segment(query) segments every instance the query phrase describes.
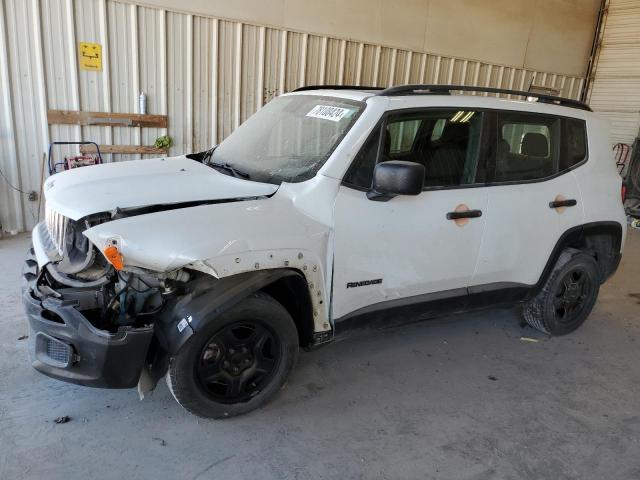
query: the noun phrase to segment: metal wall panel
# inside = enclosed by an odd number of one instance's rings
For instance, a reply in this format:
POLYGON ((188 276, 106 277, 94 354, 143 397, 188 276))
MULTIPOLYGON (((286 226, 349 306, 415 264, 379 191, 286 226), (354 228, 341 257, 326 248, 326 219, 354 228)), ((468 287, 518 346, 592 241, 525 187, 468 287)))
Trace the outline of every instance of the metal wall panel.
MULTIPOLYGON (((139 53, 139 90, 146 93, 147 113, 158 114, 167 114, 166 69, 166 11, 143 7, 137 7, 137 18, 138 22, 137 33, 139 53)), ((152 145, 155 139, 159 136, 167 134, 167 129, 146 128, 141 131, 141 145, 152 145)))
POLYGON ((595 65, 592 82, 589 89, 589 101, 592 108, 610 119, 612 126, 612 139, 615 144, 619 142, 631 144, 639 134, 640 125, 640 4, 637 0, 609 0, 604 20, 604 27, 595 65))
MULTIPOLYGON (((16 138, 13 117, 13 92, 10 92, 10 82, 9 75, 10 65, 8 56, 7 35, 5 28, 6 22, 2 20, 0 24, 0 161, 0 169, 3 173, 4 179, 0 178, 0 230, 0 238, 3 230, 9 231, 18 228, 25 224, 23 214, 22 195, 14 189, 22 187, 19 169, 19 164, 16 153, 16 138), (14 187, 10 187, 6 182, 10 182, 14 187)), ((0 0, 0 19, 7 18, 7 12, 4 7, 4 3, 0 0)))
POLYGON ((238 33, 242 25, 234 22, 218 20, 218 64, 214 67, 217 71, 217 139, 221 140, 232 132, 239 120, 236 114, 237 101, 241 94, 241 85, 237 81, 236 69, 241 67, 241 61, 238 57, 237 49, 241 49, 238 33))
MULTIPOLYGON (((54 109, 79 109, 78 79, 76 68, 77 61, 74 31, 73 4, 72 0, 43 0, 41 9, 42 19, 42 31, 45 83, 47 94, 47 107, 54 109), (60 29, 66 34, 59 35, 60 29)), ((69 141, 79 137, 81 132, 79 126, 61 125, 53 125, 50 129, 50 138, 61 141, 69 141)), ((56 158, 61 158, 65 155, 71 155, 76 150, 69 147, 59 147, 55 149, 56 158)))
MULTIPOLYGON (((109 84, 111 95, 111 111, 118 113, 138 112, 139 77, 138 58, 139 53, 137 27, 137 6, 114 2, 107 2, 107 18, 109 65, 109 84)), ((140 128, 111 127, 113 144, 134 145, 140 145, 140 128)), ((121 155, 113 155, 112 161, 119 160, 121 155)))
POLYGON ((213 59, 211 54, 213 41, 213 20, 200 17, 193 17, 193 57, 197 60, 193 62, 193 95, 196 100, 193 104, 193 117, 192 148, 196 151, 200 151, 210 147, 212 143, 211 137, 213 117, 212 112, 212 65, 213 59))
MULTIPOLYGON (((25 192, 33 190, 39 192, 40 186, 43 146, 48 140, 45 135, 42 113, 45 109, 43 55, 41 34, 40 3, 35 1, 5 1, 1 17, 4 21, 3 29, 6 34, 6 51, 4 55, 8 72, 8 89, 3 91, 3 97, 8 93, 10 97, 13 132, 13 146, 5 149, 16 153, 3 160, 3 171, 15 187, 25 192)), ((0 222, 5 230, 21 230, 34 224, 38 216, 37 203, 28 202, 25 195, 21 195, 19 201, 12 192, 9 201, 1 206, 0 222)), ((9 188, 4 181, 0 181, 0 190, 5 190, 9 188)))
MULTIPOLYGON (((107 40, 107 7, 106 0, 74 0, 75 26, 76 42, 90 42, 102 44, 103 68, 101 72, 78 70, 80 109, 87 111, 100 111, 107 112, 111 111, 111 87, 109 77, 111 65, 107 60, 110 56, 110 49, 107 40)), ((84 126, 82 130, 82 140, 90 140, 99 143, 105 143, 109 144, 113 142, 112 127, 84 126)), ((19 0, 4 0, 11 2, 16 2, 19 0)), ((52 137, 52 141, 58 139, 52 137)))
POLYGON ((167 21, 167 84, 167 115, 171 119, 169 133, 173 140, 169 155, 175 155, 185 152, 192 151, 193 143, 193 59, 193 16, 168 12, 166 17, 167 21))
MULTIPOLYGON (((261 27, 252 25, 243 25, 242 30, 241 54, 240 69, 241 78, 240 93, 239 97, 240 103, 240 123, 244 122, 247 118, 253 114, 261 101, 262 97, 262 80, 259 78, 263 75, 264 51, 264 43, 265 29, 261 27)), ((208 144, 210 145, 215 142, 212 141, 208 144)))
MULTIPOLYGON (((560 72, 533 72, 510 66, 496 65, 338 38, 164 10, 111 0, 0 0, 0 87, 4 93, 0 107, 0 167, 13 184, 24 191, 39 190, 42 156, 50 140, 88 140, 110 144, 152 145, 158 136, 168 134, 173 140, 170 155, 202 150, 222 140, 261 106, 279 94, 308 84, 355 84, 377 86, 407 83, 453 83, 526 89, 535 76, 535 83, 560 88, 564 97, 579 97, 583 79, 564 75, 560 72), (139 92, 147 95, 147 113, 168 115, 168 129, 110 127, 46 126, 46 108, 112 112, 137 113, 139 92), (103 49, 103 71, 78 70, 78 45, 80 41, 100 43, 103 49)), ((9 189, 0 179, 0 220, 5 230, 31 229, 38 217, 37 203, 27 202, 25 196, 9 189)), ((140 156, 111 155, 106 161, 126 160, 140 156)), ((59 149, 58 156, 73 153, 73 149, 59 149)))

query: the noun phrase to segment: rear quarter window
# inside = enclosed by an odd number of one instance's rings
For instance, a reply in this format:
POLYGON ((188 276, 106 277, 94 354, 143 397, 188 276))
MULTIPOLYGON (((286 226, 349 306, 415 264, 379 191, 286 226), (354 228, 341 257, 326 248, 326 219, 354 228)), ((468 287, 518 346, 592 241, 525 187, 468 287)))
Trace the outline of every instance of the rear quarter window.
POLYGON ((499 182, 511 182, 537 180, 552 176, 558 171, 558 164, 561 124, 561 119, 556 117, 543 115, 535 115, 526 113, 500 112, 498 116, 498 143, 496 161, 495 180, 499 182))
POLYGON ((561 171, 569 169, 583 161, 587 156, 587 144, 586 125, 583 120, 567 118, 565 121, 565 125, 563 139, 563 154, 561 160, 561 171))
POLYGON ((497 112, 497 147, 496 145, 494 182, 501 183, 540 181, 566 172, 587 159, 588 147, 585 120, 551 115, 509 112, 497 112))

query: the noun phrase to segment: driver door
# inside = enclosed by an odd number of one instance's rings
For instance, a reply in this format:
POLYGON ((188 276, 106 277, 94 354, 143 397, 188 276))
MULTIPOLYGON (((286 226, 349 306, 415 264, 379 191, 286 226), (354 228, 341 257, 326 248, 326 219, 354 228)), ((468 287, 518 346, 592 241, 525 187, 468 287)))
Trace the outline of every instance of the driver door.
POLYGON ((335 202, 335 225, 333 303, 333 319, 339 320, 363 313, 390 308, 429 303, 434 300, 457 299, 464 304, 479 252, 485 221, 482 213, 486 210, 488 197, 484 182, 484 157, 483 138, 486 131, 482 112, 453 109, 427 109, 405 113, 391 113, 371 135, 343 180, 335 202), (401 160, 417 162, 425 166, 425 189, 417 196, 397 196, 388 201, 374 201, 367 198, 375 163, 388 160, 401 160))

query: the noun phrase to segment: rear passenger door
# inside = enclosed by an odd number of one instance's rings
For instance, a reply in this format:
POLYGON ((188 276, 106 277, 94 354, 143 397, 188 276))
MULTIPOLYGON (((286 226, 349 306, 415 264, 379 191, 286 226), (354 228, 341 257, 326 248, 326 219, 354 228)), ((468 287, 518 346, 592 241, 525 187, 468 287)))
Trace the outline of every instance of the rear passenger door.
POLYGON ((534 113, 510 112, 494 112, 493 117, 495 140, 495 153, 491 158, 488 170, 488 201, 485 232, 470 290, 471 294, 495 288, 530 286, 537 283, 558 240, 565 231, 584 222, 579 186, 571 170, 586 160, 586 138, 584 121, 534 113))

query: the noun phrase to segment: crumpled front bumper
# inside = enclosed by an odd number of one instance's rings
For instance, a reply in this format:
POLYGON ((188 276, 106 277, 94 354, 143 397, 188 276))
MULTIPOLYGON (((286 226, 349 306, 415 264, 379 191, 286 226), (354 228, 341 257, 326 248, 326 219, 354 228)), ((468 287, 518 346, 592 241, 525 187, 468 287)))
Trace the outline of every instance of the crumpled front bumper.
POLYGON ((99 290, 69 289, 59 296, 43 291, 37 284, 40 276, 33 248, 27 258, 24 271, 23 294, 23 302, 30 328, 29 349, 33 367, 40 372, 53 378, 68 382, 92 387, 113 388, 131 388, 137 385, 146 357, 153 334, 153 327, 138 328, 126 327, 114 333, 95 328, 79 309, 92 294, 99 295, 99 290))

